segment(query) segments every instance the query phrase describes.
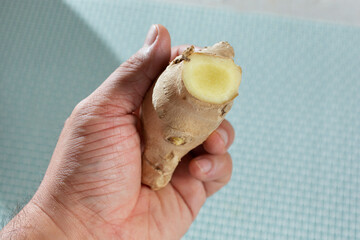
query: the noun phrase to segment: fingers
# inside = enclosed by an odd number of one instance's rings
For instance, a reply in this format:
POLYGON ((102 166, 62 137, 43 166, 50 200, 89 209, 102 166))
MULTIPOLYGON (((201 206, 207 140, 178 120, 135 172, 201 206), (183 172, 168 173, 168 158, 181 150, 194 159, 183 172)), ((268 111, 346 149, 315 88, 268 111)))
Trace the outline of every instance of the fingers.
POLYGON ((234 141, 235 133, 234 129, 230 123, 226 120, 224 120, 216 130, 212 133, 210 135, 205 142, 194 150, 192 152, 194 157, 205 153, 216 154, 222 154, 226 153, 228 149, 234 141))
POLYGON ((191 213, 192 219, 193 221, 198 214, 201 207, 205 202, 207 195, 203 183, 198 179, 192 176, 190 172, 188 167, 191 160, 190 155, 186 155, 181 161, 175 171, 171 180, 171 185, 174 189, 181 197, 186 204, 191 213))
POLYGON ((205 202, 206 198, 210 196, 227 184, 231 177, 232 169, 232 160, 229 154, 227 153, 220 155, 215 155, 207 154, 201 155, 196 158, 191 160, 189 155, 183 158, 173 175, 171 182, 171 186, 182 199, 191 213, 192 218, 195 219, 201 207, 205 202))
POLYGON ((231 177, 232 169, 232 161, 231 157, 227 152, 227 150, 231 145, 234 139, 234 129, 228 121, 224 120, 220 125, 216 131, 214 131, 204 143, 183 158, 176 170, 171 181, 171 184, 174 188, 182 197, 192 211, 192 215, 196 216, 201 207, 207 198, 216 192, 221 188, 227 184, 231 177))
POLYGON ((159 24, 151 26, 149 30, 146 39, 142 48, 125 62, 109 76, 107 80, 95 91, 95 95, 102 95, 111 100, 112 104, 120 106, 126 113, 130 113, 136 110, 140 105, 146 92, 156 78, 165 68, 169 62, 171 51, 171 42, 169 33, 165 27, 159 24))
POLYGON ((210 196, 219 190, 219 189, 227 184, 231 177, 232 169, 232 161, 231 157, 227 152, 228 149, 234 141, 235 133, 234 129, 230 123, 225 119, 220 125, 208 138, 200 147, 203 150, 197 152, 197 157, 189 162, 189 171, 192 176, 197 179, 203 182, 207 197, 210 196))
POLYGON ((211 196, 221 188, 227 184, 231 177, 232 169, 232 161, 231 156, 227 153, 220 155, 214 155, 208 154, 202 155, 192 160, 189 164, 189 171, 192 176, 197 179, 203 182, 207 197, 211 196))

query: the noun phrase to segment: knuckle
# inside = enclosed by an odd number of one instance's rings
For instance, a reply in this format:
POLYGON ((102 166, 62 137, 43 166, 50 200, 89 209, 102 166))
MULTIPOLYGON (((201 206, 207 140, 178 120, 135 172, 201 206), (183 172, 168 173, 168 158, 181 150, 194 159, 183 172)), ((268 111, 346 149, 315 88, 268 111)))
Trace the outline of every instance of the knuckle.
POLYGON ((229 168, 228 166, 229 170, 229 175, 231 176, 233 169, 233 163, 232 158, 230 154, 228 154, 228 164, 229 168))
POLYGON ((69 117, 65 120, 64 125, 65 126, 69 125, 70 119, 70 117, 69 117))
POLYGON ((72 112, 70 117, 77 117, 85 115, 88 107, 88 101, 86 97, 85 99, 81 100, 74 108, 72 112))
POLYGON ((233 165, 231 155, 228 153, 226 153, 224 157, 225 157, 225 161, 223 161, 224 167, 223 165, 224 171, 224 173, 222 181, 223 182, 226 184, 230 181, 232 175, 233 165))
POLYGON ((225 176, 223 181, 224 185, 225 185, 230 182, 232 175, 233 174, 229 174, 225 176))
POLYGON ((129 72, 133 72, 138 70, 142 65, 145 60, 144 54, 143 54, 139 52, 132 56, 126 61, 122 64, 120 66, 117 70, 118 73, 129 72))
POLYGON ((230 169, 232 169, 233 164, 231 155, 227 152, 225 155, 226 157, 226 161, 230 169))

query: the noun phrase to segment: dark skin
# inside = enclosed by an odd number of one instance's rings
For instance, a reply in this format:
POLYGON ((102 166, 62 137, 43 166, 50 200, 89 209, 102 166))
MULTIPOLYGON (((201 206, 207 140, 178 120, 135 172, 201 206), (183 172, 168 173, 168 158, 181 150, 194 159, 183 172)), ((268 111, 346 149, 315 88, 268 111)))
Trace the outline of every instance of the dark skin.
POLYGON ((169 32, 161 25, 153 25, 150 29, 144 45, 139 51, 117 69, 89 96, 79 103, 66 121, 43 181, 32 199, 0 233, 1 239, 41 239, 75 239, 180 239, 187 231, 207 198, 219 190, 231 179, 232 161, 227 151, 234 139, 234 131, 230 123, 225 120, 209 137, 203 144, 184 157, 176 170, 170 183, 163 189, 156 192, 141 184, 141 135, 138 127, 139 123, 138 112, 144 95, 155 79, 165 68, 167 64, 184 50, 186 46, 171 47, 169 32))

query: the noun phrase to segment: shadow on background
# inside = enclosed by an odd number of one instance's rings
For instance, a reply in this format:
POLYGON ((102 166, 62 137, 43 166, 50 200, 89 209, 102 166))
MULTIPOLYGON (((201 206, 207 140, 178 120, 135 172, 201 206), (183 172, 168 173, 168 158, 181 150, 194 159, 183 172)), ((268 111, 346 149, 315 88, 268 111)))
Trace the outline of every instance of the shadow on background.
POLYGON ((118 66, 119 62, 114 55, 76 14, 60 1, 28 1, 16 0, 2 2, 0 10, 0 112, 0 219, 4 219, 4 215, 8 215, 9 209, 13 209, 18 202, 22 202, 32 196, 39 184, 44 174, 64 122, 76 103, 88 95, 118 66))

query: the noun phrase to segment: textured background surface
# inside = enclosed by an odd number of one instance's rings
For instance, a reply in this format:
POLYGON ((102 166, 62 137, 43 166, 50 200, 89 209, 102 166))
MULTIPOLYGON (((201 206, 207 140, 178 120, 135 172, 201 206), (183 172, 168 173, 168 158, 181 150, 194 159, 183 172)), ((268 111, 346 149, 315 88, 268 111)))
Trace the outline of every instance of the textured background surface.
POLYGON ((360 26, 360 0, 156 0, 159 1, 174 2, 191 4, 203 6, 219 8, 220 7, 235 10, 239 12, 247 12, 266 13, 289 16, 304 19, 314 19, 322 21, 326 21, 360 26))
POLYGON ((24 203, 34 192, 42 179, 64 121, 78 101, 88 95, 110 74, 112 70, 139 48, 151 23, 161 23, 168 27, 174 44, 190 43, 203 46, 222 40, 228 40, 236 50, 236 62, 243 67, 243 81, 233 111, 227 116, 236 128, 237 136, 231 151, 234 161, 233 177, 229 185, 208 201, 184 239, 360 239, 360 28, 252 14, 244 14, 228 11, 157 2, 124 0, 120 2, 110 1, 25 1, 15 0, 3 2, 0 11, 0 217, 5 222, 17 203, 24 203))

